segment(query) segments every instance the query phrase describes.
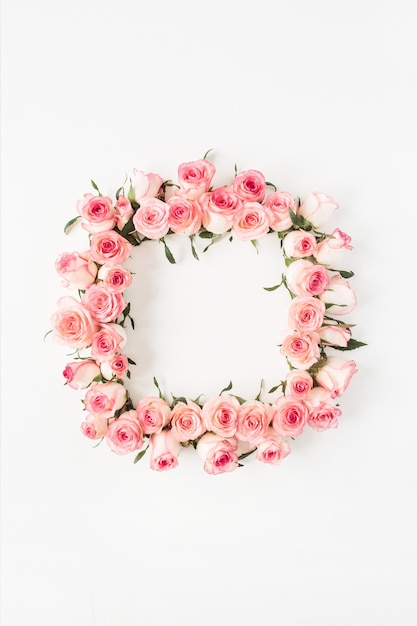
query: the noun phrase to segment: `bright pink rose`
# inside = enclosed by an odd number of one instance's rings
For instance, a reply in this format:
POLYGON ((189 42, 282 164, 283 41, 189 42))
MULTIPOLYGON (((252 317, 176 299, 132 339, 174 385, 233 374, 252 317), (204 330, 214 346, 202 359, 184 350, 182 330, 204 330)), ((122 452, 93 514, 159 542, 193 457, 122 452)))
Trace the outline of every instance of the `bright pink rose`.
POLYGON ((139 208, 134 215, 133 221, 136 231, 145 237, 154 240, 159 239, 167 234, 169 227, 168 219, 169 205, 161 200, 154 198, 149 198, 144 200, 139 208))
POLYGON ((320 386, 332 393, 332 397, 337 397, 343 394, 348 386, 353 375, 357 372, 356 363, 352 360, 347 361, 347 360, 336 357, 328 357, 324 366, 320 368, 316 376, 316 381, 320 386))
POLYGON ((196 200, 205 192, 209 190, 212 180, 216 170, 214 165, 210 162, 206 160, 201 159, 196 161, 181 164, 178 169, 178 179, 181 189, 174 191, 175 195, 188 197, 188 198, 196 200))
POLYGON ((266 434, 271 417, 269 407, 270 406, 258 401, 247 401, 239 407, 237 418, 237 427, 236 436, 239 440, 251 443, 255 443, 258 439, 262 439, 266 434))
POLYGON ((264 438, 257 442, 257 446, 256 459, 264 463, 273 465, 277 465, 281 463, 281 461, 289 455, 291 451, 288 441, 279 436, 272 427, 268 428, 264 438))
POLYGON ((177 196, 174 196, 168 200, 169 208, 168 219, 169 228, 175 233, 187 235, 192 235, 198 232, 201 226, 202 220, 202 212, 198 202, 177 196))
POLYGON ((285 390, 287 395, 294 396, 300 398, 304 398, 310 392, 313 387, 313 379, 311 375, 305 371, 293 370, 287 374, 286 379, 286 386, 285 390))
POLYGON ((290 305, 288 314, 289 320, 289 328, 302 332, 307 332, 316 331, 320 329, 323 323, 325 311, 325 306, 323 302, 317 298, 310 296, 297 296, 292 301, 290 305))
POLYGON ((202 410, 206 426, 206 430, 211 431, 223 437, 234 437, 237 427, 237 416, 240 405, 236 397, 229 395, 214 397, 205 403, 202 410))
POLYGON ((235 437, 227 438, 217 434, 211 433, 205 433, 198 442, 197 447, 197 452, 204 462, 204 470, 210 474, 219 474, 235 470, 238 466, 238 454, 237 456, 238 441, 235 437))
POLYGON ((283 249, 287 257, 302 258, 315 255, 317 244, 316 238, 313 233, 301 230, 296 230, 288 233, 283 240, 283 249))
POLYGON ((330 218, 338 207, 338 206, 330 196, 320 192, 309 192, 298 209, 297 215, 304 217, 307 220, 316 228, 321 228, 330 218))
POLYGON ((350 287, 349 283, 338 274, 333 276, 330 280, 328 287, 319 297, 324 303, 333 305, 327 307, 328 313, 332 315, 345 315, 351 312, 355 307, 357 303, 356 295, 350 287))
POLYGON ((233 219, 232 232, 238 239, 245 240, 252 240, 261 238, 268 233, 272 217, 269 211, 269 209, 257 202, 245 202, 240 210, 236 212, 233 219))
POLYGON ((266 188, 266 180, 263 174, 256 170, 247 170, 237 175, 234 179, 232 185, 234 191, 242 200, 252 202, 262 202, 265 196, 266 188))
POLYGON ((91 414, 87 414, 85 421, 81 423, 81 431, 87 438, 92 439, 99 439, 103 438, 106 434, 109 424, 114 420, 108 420, 99 416, 95 416, 91 414))
POLYGON ((101 363, 100 368, 102 375, 108 380, 112 379, 114 375, 117 379, 122 379, 127 371, 129 366, 128 359, 125 355, 119 354, 112 357, 109 361, 101 363))
POLYGON ((126 261, 130 254, 132 246, 126 239, 114 231, 107 231, 102 233, 94 234, 91 239, 90 246, 90 255, 93 260, 100 264, 115 265, 121 264, 126 261))
POLYGON ((154 433, 150 436, 149 441, 151 454, 150 459, 150 469, 158 471, 164 471, 176 468, 178 464, 178 456, 180 451, 181 445, 175 438, 171 430, 163 430, 158 433, 154 433))
POLYGON ((126 332, 122 326, 113 323, 101 325, 93 336, 92 341, 91 354, 95 361, 99 364, 107 362, 112 359, 115 355, 120 353, 126 344, 127 340, 126 332))
POLYGON ((327 321, 325 326, 324 326, 318 331, 320 336, 321 342, 322 344, 342 347, 346 347, 348 343, 351 338, 351 334, 349 330, 340 325, 335 322, 327 321))
POLYGON ((331 236, 324 239, 318 244, 314 255, 318 263, 327 266, 332 267, 333 269, 337 268, 344 253, 346 251, 352 250, 353 248, 350 244, 352 238, 338 228, 331 233, 331 236))
POLYGON ((274 409, 272 420, 272 425, 274 429, 280 436, 287 437, 294 437, 302 434, 306 422, 308 411, 306 406, 302 399, 289 396, 282 396, 276 399, 274 409))
POLYGON ((93 318, 102 323, 106 323, 115 321, 125 308, 126 304, 121 293, 115 293, 109 290, 105 284, 98 283, 87 288, 82 298, 82 303, 90 312, 93 318))
POLYGON ((57 303, 58 309, 51 318, 51 322, 56 335, 60 342, 75 349, 88 347, 92 343, 92 338, 98 327, 98 325, 89 312, 81 303, 74 298, 69 296, 60 298, 57 303))
POLYGON ((221 187, 205 193, 201 196, 199 202, 203 212, 203 226, 210 232, 217 234, 222 234, 229 230, 233 223, 233 216, 239 211, 242 206, 242 201, 230 187, 221 187))
POLYGON ((159 397, 145 397, 137 404, 136 409, 141 426, 144 434, 154 434, 158 433, 170 422, 171 410, 167 402, 159 397))
POLYGON ((147 174, 134 168, 133 172, 133 176, 131 180, 131 190, 135 200, 137 203, 142 204, 145 199, 151 198, 155 198, 159 193, 163 180, 158 174, 151 173, 147 174))
POLYGON ((318 432, 331 428, 336 428, 338 425, 338 419, 342 412, 332 401, 330 392, 320 387, 315 387, 310 393, 307 398, 306 403, 309 410, 307 420, 308 425, 314 430, 318 432))
POLYGON ((84 290, 95 281, 97 274, 97 266, 90 258, 88 252, 80 253, 76 252, 70 253, 62 253, 57 259, 55 263, 56 270, 59 276, 63 278, 62 285, 67 288, 74 289, 84 290))
POLYGON ((81 360, 74 362, 68 363, 63 371, 63 375, 66 380, 66 384, 70 387, 78 390, 87 388, 100 373, 100 369, 95 361, 89 360, 81 360))
POLYGON ((320 337, 316 331, 307 333, 295 332, 287 336, 284 340, 280 350, 282 355, 287 358, 291 365, 295 368, 303 370, 307 370, 315 363, 319 360, 320 354, 320 349, 319 345, 320 341, 320 337))
POLYGON ((202 416, 202 412, 199 406, 188 399, 187 403, 179 402, 173 407, 171 414, 171 423, 172 433, 175 439, 180 442, 183 442, 196 439, 206 431, 202 416))
POLYGON ((112 200, 110 197, 102 196, 95 196, 90 193, 84 195, 82 199, 77 202, 77 211, 84 219, 82 226, 90 233, 97 233, 110 230, 115 226, 117 220, 115 208, 112 205, 112 200))
POLYGON ((288 288, 295 296, 315 296, 323 293, 329 287, 330 279, 326 269, 322 266, 303 259, 292 262, 287 270, 286 279, 288 288))
POLYGON ((272 220, 270 225, 271 229, 277 232, 282 232, 288 229, 292 226, 292 222, 289 211, 291 210, 295 215, 296 211, 295 199, 287 192, 274 192, 267 196, 264 205, 265 207, 269 208, 272 213, 272 220))
POLYGON ((114 266, 103 265, 98 272, 98 279, 104 283, 108 291, 116 293, 122 292, 130 286, 132 282, 132 274, 121 265, 112 265, 114 266))
POLYGON ((113 421, 108 427, 106 435, 106 441, 112 451, 118 454, 123 455, 140 449, 144 444, 141 428, 138 421, 136 413, 133 409, 121 414, 119 418, 113 421))
POLYGON ((117 382, 108 382, 106 383, 97 383, 91 386, 87 392, 85 398, 85 408, 87 410, 95 415, 108 419, 109 418, 114 417, 116 411, 124 406, 126 399, 126 391, 124 387, 117 382))
POLYGON ((134 211, 130 202, 129 199, 121 195, 120 195, 117 200, 115 207, 117 219, 117 226, 121 231, 126 224, 133 215, 134 211))

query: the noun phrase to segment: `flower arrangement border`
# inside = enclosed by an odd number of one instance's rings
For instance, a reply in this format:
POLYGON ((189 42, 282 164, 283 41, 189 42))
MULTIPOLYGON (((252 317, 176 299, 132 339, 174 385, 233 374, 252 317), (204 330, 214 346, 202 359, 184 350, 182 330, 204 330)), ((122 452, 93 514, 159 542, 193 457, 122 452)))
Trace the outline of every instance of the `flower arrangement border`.
POLYGON ((337 426, 341 412, 339 400, 358 368, 353 360, 341 358, 337 353, 367 345, 352 338, 352 325, 342 320, 356 306, 356 296, 348 281, 354 273, 340 268, 342 257, 352 249, 350 237, 338 228, 327 234, 323 228, 338 206, 330 196, 320 192, 309 192, 302 200, 280 190, 258 170, 235 171, 230 184, 218 188, 211 185, 217 169, 205 154, 203 158, 179 165, 176 183, 157 174, 134 170, 112 197, 103 195, 95 182, 91 181, 95 193, 85 193, 77 203, 77 215, 65 225, 66 234, 79 222, 89 235, 89 247, 86 251, 64 252, 56 259, 55 267, 64 287, 75 291, 75 295, 61 297, 51 318, 52 330, 58 342, 75 349, 63 372, 65 384, 74 389, 86 391, 83 401, 85 416, 80 429, 91 440, 106 441, 112 451, 122 455, 132 453, 136 464, 149 449, 150 468, 160 471, 177 467, 180 448, 193 446, 201 457, 204 470, 211 475, 229 472, 243 465, 241 461, 253 453, 260 462, 277 465, 291 452, 290 441, 301 435, 307 426, 318 432, 337 426), (262 389, 254 400, 246 400, 233 394, 231 382, 215 397, 202 403, 201 396, 191 399, 182 396, 166 399, 154 377, 157 393, 134 402, 127 388, 133 362, 126 354, 126 323, 134 325, 130 305, 123 297, 134 278, 124 265, 133 247, 151 239, 162 243, 169 263, 176 262, 165 238, 173 233, 189 237, 192 255, 198 260, 195 240, 196 236, 208 242, 204 252, 222 238, 246 240, 256 247, 259 239, 274 232, 279 240, 287 269, 276 285, 264 288, 270 292, 282 286, 289 291, 288 332, 279 350, 287 360, 289 371, 284 380, 266 393, 280 393, 274 401, 262 401, 262 389))

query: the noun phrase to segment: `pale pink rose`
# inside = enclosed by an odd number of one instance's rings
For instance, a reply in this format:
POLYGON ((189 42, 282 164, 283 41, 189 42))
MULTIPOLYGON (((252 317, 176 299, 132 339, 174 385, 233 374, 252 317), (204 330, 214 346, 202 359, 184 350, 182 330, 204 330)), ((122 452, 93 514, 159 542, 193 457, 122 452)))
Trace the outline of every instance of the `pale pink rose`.
POLYGON ((304 332, 316 331, 320 329, 323 323, 325 312, 325 306, 323 302, 317 298, 312 296, 296 296, 291 302, 288 313, 289 325, 290 328, 297 331, 304 332))
POLYGON ((106 434, 106 441, 112 451, 118 454, 123 455, 138 450, 142 447, 144 442, 141 428, 134 410, 130 410, 123 413, 109 425, 106 434))
POLYGON ((216 170, 214 165, 210 162, 203 159, 195 161, 181 164, 178 169, 178 179, 181 189, 174 192, 177 196, 185 196, 191 199, 197 200, 203 193, 208 191, 209 189, 216 170))
POLYGON ((89 412, 107 419, 113 417, 114 417, 116 411, 122 408, 126 400, 126 391, 124 387, 117 382, 109 382, 105 383, 97 383, 91 386, 87 392, 85 398, 85 407, 89 412))
POLYGON ((150 453, 150 469, 158 471, 164 471, 176 468, 178 465, 178 456, 180 451, 181 445, 174 437, 171 430, 163 430, 158 433, 154 433, 149 437, 150 453))
POLYGON ((89 286, 86 290, 82 298, 82 303, 90 312, 93 318, 102 323, 114 322, 126 307, 126 303, 121 293, 110 292, 107 285, 100 283, 89 286))
POLYGON ((242 200, 252 202, 262 202, 265 196, 266 188, 266 180, 263 174, 257 170, 247 170, 237 175, 234 179, 232 185, 233 190, 242 200))
POLYGON ((160 397, 146 397, 139 401, 136 407, 138 418, 144 434, 150 434, 159 433, 170 421, 171 410, 167 402, 160 397))
POLYGON ((115 207, 117 219, 117 226, 121 231, 133 215, 134 211, 130 202, 128 198, 121 195, 117 199, 115 207))
POLYGON ((133 219, 133 223, 137 232, 143 236, 153 240, 159 239, 167 234, 169 228, 168 217, 169 205, 161 200, 154 198, 149 198, 144 200, 139 208, 134 215, 133 219))
POLYGON ((205 193, 201 196, 199 202, 203 212, 203 217, 202 222, 204 227, 210 232, 217 234, 222 234, 229 230, 233 223, 233 217, 242 206, 242 201, 231 188, 224 186, 205 193))
POLYGON ((169 227, 173 232, 190 236, 198 232, 201 226, 202 220, 202 211, 197 201, 190 200, 176 196, 174 196, 168 200, 169 209, 168 216, 168 221, 169 227))
POLYGON ((131 285, 133 278, 131 273, 121 265, 112 265, 114 266, 102 265, 97 276, 99 280, 103 281, 108 291, 116 293, 122 292, 131 285))
POLYGON ((316 228, 321 228, 330 218, 338 207, 338 206, 330 196, 320 192, 309 192, 297 210, 297 215, 304 217, 308 221, 316 228))
POLYGON ((315 387, 310 393, 306 399, 306 403, 309 410, 307 420, 308 425, 314 430, 318 432, 331 428, 336 428, 338 425, 338 418, 342 413, 340 409, 332 402, 331 393, 320 387, 315 387))
POLYGON ((269 209, 257 202, 245 202, 240 210, 236 212, 233 219, 232 232, 238 239, 245 240, 252 240, 261 238, 268 233, 272 217, 269 211, 269 209))
POLYGON ((130 254, 132 246, 127 240, 115 231, 107 231, 102 233, 94 234, 91 239, 90 246, 90 255, 93 260, 100 264, 115 265, 121 264, 126 261, 130 254))
POLYGON ((117 220, 115 208, 113 207, 111 198, 104 196, 95 196, 89 192, 88 194, 84 194, 83 198, 77 202, 77 211, 84 219, 82 226, 90 233, 97 233, 110 230, 115 226, 117 220))
POLYGON ((95 281, 98 271, 97 266, 90 258, 88 252, 80 253, 76 252, 70 253, 63 253, 56 259, 55 266, 58 275, 63 278, 62 285, 67 288, 72 289, 84 290, 95 281))
POLYGON ((291 450, 289 443, 275 432, 273 428, 268 428, 264 438, 257 442, 257 446, 256 459, 266 464, 277 465, 290 454, 291 450))
POLYGON ((270 225, 271 229, 277 232, 282 232, 292 227, 292 221, 290 215, 290 209, 295 215, 296 211, 295 199, 287 192, 274 192, 267 196, 264 205, 265 207, 269 208, 272 213, 272 220, 270 225))
POLYGON ((265 436, 271 418, 269 406, 259 401, 247 401, 238 408, 236 437, 240 440, 253 443, 265 436))
POLYGON ((59 299, 57 303, 58 309, 51 318, 52 326, 58 340, 62 343, 75 349, 88 347, 91 343, 94 334, 98 328, 98 324, 92 317, 89 311, 78 301, 75 298, 67 296, 59 299))
POLYGON ((134 198, 137 203, 142 204, 145 199, 151 198, 155 198, 159 193, 163 180, 158 174, 151 173, 147 174, 134 168, 133 172, 133 176, 131 180, 131 190, 134 198))
POLYGON ((171 414, 171 423, 172 433, 175 439, 180 442, 183 442, 196 439, 206 431, 202 416, 202 412, 199 406, 188 399, 187 403, 179 402, 173 407, 171 414))
POLYGON ((302 434, 307 418, 308 410, 302 399, 290 396, 282 396, 276 399, 273 409, 272 425, 274 429, 280 436, 287 437, 295 437, 302 434))
POLYGON ((331 393, 333 397, 341 396, 345 391, 349 384, 352 377, 357 371, 356 363, 352 360, 347 360, 337 357, 328 357, 326 363, 321 367, 316 375, 316 382, 322 387, 331 393))
POLYGON ((320 338, 317 332, 313 331, 308 333, 296 332, 289 334, 284 340, 280 350, 281 354, 288 359, 289 363, 295 368, 303 370, 307 370, 315 363, 319 360, 320 354, 320 338))
POLYGON ((300 398, 304 398, 310 392, 313 387, 314 382, 312 376, 306 371, 292 370, 287 374, 286 379, 286 386, 285 390, 287 395, 291 395, 300 398))
POLYGON ((316 238, 313 233, 305 231, 299 229, 288 233, 283 240, 283 249, 287 257, 301 258, 315 255, 317 244, 316 238))
POLYGON ((197 453, 204 462, 204 470, 208 473, 213 475, 233 471, 238 467, 238 456, 237 452, 238 444, 238 440, 234 437, 229 438, 213 433, 205 433, 200 439, 197 445, 197 453))
POLYGON ((351 338, 351 334, 349 330, 338 324, 329 320, 325 323, 327 324, 318 330, 322 344, 342 347, 346 347, 348 343, 351 338))
POLYGON ((202 411, 206 426, 206 430, 211 431, 223 437, 234 437, 237 427, 237 416, 240 405, 236 397, 229 395, 215 397, 207 401, 204 405, 202 411))
POLYGON ((318 263, 334 268, 337 268, 339 263, 345 252, 354 249, 350 244, 352 238, 338 228, 331 233, 331 236, 324 238, 318 245, 314 255, 318 263))
POLYGON ((78 390, 87 388, 100 373, 100 369, 95 361, 89 360, 81 360, 74 362, 68 363, 63 371, 63 375, 66 381, 66 384, 70 387, 78 390))
POLYGON ((84 435, 90 439, 102 439, 106 434, 109 424, 114 420, 110 420, 91 414, 87 414, 85 421, 81 423, 81 430, 84 435))
POLYGON ((127 337, 126 332, 123 327, 117 324, 112 323, 101 325, 93 336, 92 340, 91 351, 92 356, 97 363, 99 364, 107 362, 122 351, 127 342, 127 337))
POLYGON ((297 296, 314 296, 322 294, 329 286, 330 282, 330 278, 325 267, 304 259, 300 259, 291 263, 287 271, 286 278, 287 286, 292 293, 297 296))
POLYGON ((119 379, 122 379, 127 371, 129 366, 128 360, 126 356, 121 354, 119 354, 112 357, 109 361, 100 364, 100 369, 103 377, 109 380, 114 376, 119 379))
POLYGON ((333 305, 327 307, 328 313, 332 315, 345 315, 350 313, 355 307, 357 303, 356 295, 349 285, 349 282, 337 274, 331 278, 328 286, 324 292, 320 294, 320 298, 324 303, 333 305))

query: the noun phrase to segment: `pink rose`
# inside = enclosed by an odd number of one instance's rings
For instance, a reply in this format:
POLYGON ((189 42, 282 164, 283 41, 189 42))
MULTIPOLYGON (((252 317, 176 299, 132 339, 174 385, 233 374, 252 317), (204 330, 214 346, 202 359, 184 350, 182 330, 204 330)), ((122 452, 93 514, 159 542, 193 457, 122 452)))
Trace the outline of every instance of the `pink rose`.
POLYGON ((175 196, 174 196, 168 200, 169 209, 168 220, 169 228, 175 233, 187 235, 192 235, 198 232, 201 226, 202 220, 202 212, 198 202, 175 196))
POLYGON ((163 430, 158 433, 153 433, 149 439, 151 453, 150 460, 150 469, 158 471, 164 471, 176 468, 178 464, 178 457, 180 450, 181 444, 175 439, 171 430, 163 430))
POLYGON ((133 172, 133 176, 131 180, 131 192, 136 202, 142 204, 145 199, 151 198, 155 198, 159 193, 163 180, 158 174, 151 173, 147 174, 134 168, 133 172))
POLYGON ((297 215, 304 217, 307 220, 316 228, 321 228, 330 218, 335 210, 339 207, 330 196, 320 192, 309 192, 297 211, 297 215))
POLYGON ((239 211, 242 206, 242 201, 230 187, 221 187, 209 192, 204 193, 200 198, 199 202, 203 212, 203 217, 202 222, 204 227, 210 232, 217 234, 222 234, 229 230, 233 223, 233 216, 239 211))
POLYGON ((100 373, 100 369, 95 361, 89 360, 81 360, 74 362, 68 363, 63 371, 63 375, 66 380, 66 384, 70 387, 78 390, 87 388, 100 373))
POLYGON ((114 231, 107 231, 102 233, 94 234, 91 239, 90 246, 90 255, 93 260, 100 264, 115 265, 121 264, 126 261, 130 254, 132 246, 126 239, 114 231))
POLYGON ((232 187, 235 193, 243 200, 251 202, 262 202, 265 196, 266 188, 266 180, 264 176, 260 171, 254 170, 247 170, 237 175, 233 180, 232 187))
POLYGON ((115 207, 117 219, 117 226, 121 231, 133 215, 134 211, 130 202, 129 199, 121 195, 120 195, 117 200, 115 207))
POLYGON ((126 332, 122 326, 112 323, 110 324, 104 324, 100 326, 96 333, 94 333, 92 340, 91 355, 98 364, 104 363, 112 359, 116 354, 121 352, 127 342, 127 337, 126 332))
POLYGON ((108 427, 106 435, 106 441, 112 451, 118 454, 123 455, 140 449, 144 443, 141 429, 134 409, 121 414, 119 418, 113 421, 108 427))
POLYGON ((313 387, 313 379, 311 375, 305 371, 293 370, 287 374, 286 379, 286 386, 285 390, 287 395, 294 396, 300 398, 304 398, 310 392, 313 387))
POLYGON ((122 379, 127 371, 129 366, 128 360, 126 356, 121 354, 119 354, 112 357, 109 361, 100 364, 100 369, 102 374, 107 380, 111 380, 114 376, 119 379, 122 379))
POLYGON ((353 375, 357 372, 356 363, 352 360, 347 361, 347 360, 336 357, 328 357, 326 363, 321 367, 316 375, 316 382, 322 387, 330 392, 333 397, 341 396, 345 391, 348 386, 353 375))
POLYGON ((191 199, 197 200, 203 193, 208 191, 209 189, 216 170, 214 165, 210 162, 203 159, 195 161, 181 164, 178 169, 178 179, 181 189, 174 192, 177 196, 185 196, 191 199))
POLYGON ((89 412, 107 419, 113 417, 117 410, 121 409, 125 403, 126 399, 126 391, 124 387, 117 382, 109 382, 105 383, 97 383, 91 386, 87 392, 85 398, 85 407, 89 412))
POLYGON ((137 404, 136 409, 141 426, 144 434, 151 434, 158 433, 170 422, 171 410, 167 402, 161 398, 157 397, 145 397, 137 404))
POLYGON ((252 240, 261 238, 268 233, 272 217, 269 211, 269 209, 257 202, 245 202, 242 208, 236 212, 233 219, 232 232, 238 239, 245 240, 252 240))
POLYGON ((326 290, 319 296, 322 301, 331 306, 327 306, 328 313, 332 315, 345 315, 351 312, 355 307, 357 303, 356 295, 350 287, 349 283, 338 274, 333 276, 332 277, 326 290))
POLYGON ((57 259, 55 263, 56 270, 59 276, 63 278, 62 286, 72 289, 84 290, 95 281, 97 274, 97 266, 90 258, 88 252, 79 253, 75 252, 72 253, 62 253, 57 259))
POLYGON ((122 292, 130 286, 132 282, 132 274, 121 265, 112 265, 114 266, 102 265, 98 273, 98 279, 102 281, 109 292, 118 293, 122 292))
POLYGON ((322 344, 343 347, 347 347, 348 343, 351 338, 350 330, 336 323, 329 320, 319 331, 320 339, 322 344))
POLYGON ((332 231, 331 236, 323 239, 317 246, 316 252, 314 254, 317 262, 323 265, 335 268, 337 267, 345 251, 351 250, 354 248, 350 245, 351 237, 339 229, 338 228, 332 231))
POLYGON ((283 240, 283 249, 287 257, 301 258, 315 255, 317 244, 316 238, 313 233, 301 230, 296 230, 288 233, 283 240))
POLYGON ((98 325, 89 312, 79 301, 72 297, 62 297, 57 301, 58 309, 51 318, 51 322, 56 335, 60 342, 75 349, 88 347, 92 343, 92 338, 98 327, 98 325))
POLYGON ((272 216, 272 220, 270 225, 271 229, 277 232, 282 232, 288 229, 292 226, 292 221, 290 215, 290 209, 295 215, 296 211, 295 200, 288 192, 274 192, 267 196, 264 206, 270 209, 272 216))
POLYGON ((102 196, 95 196, 89 192, 88 194, 84 194, 83 199, 79 200, 77 204, 77 211, 84 219, 82 226, 90 233, 97 233, 110 230, 115 226, 117 220, 115 208, 112 205, 112 200, 110 197, 102 196))
POLYGON ((269 405, 266 405, 258 401, 247 401, 239 407, 237 418, 237 427, 236 436, 239 440, 246 441, 250 443, 255 443, 258 439, 262 439, 266 434, 271 417, 269 409, 269 405))
POLYGON ((107 286, 99 283, 89 286, 82 297, 82 303, 90 312, 93 318, 102 323, 112 322, 115 321, 125 308, 126 304, 121 293, 115 293, 109 290, 107 286))
POLYGON ((338 425, 338 419, 342 412, 334 403, 331 398, 331 394, 321 387, 315 387, 307 397, 306 402, 309 410, 307 420, 308 425, 314 430, 318 432, 331 428, 336 428, 338 425))
POLYGON ((204 404, 202 411, 206 426, 206 430, 211 431, 223 437, 234 437, 237 427, 237 416, 240 405, 236 397, 229 395, 224 397, 220 396, 212 398, 204 404))
POLYGON ((297 296, 292 301, 290 305, 288 314, 289 320, 289 328, 302 332, 307 332, 316 331, 320 329, 323 323, 325 311, 325 306, 323 302, 317 298, 310 296, 297 296))
POLYGON ((317 332, 314 331, 309 333, 295 332, 287 336, 284 340, 280 350, 282 355, 287 358, 291 365, 295 368, 303 370, 307 370, 315 363, 319 360, 320 354, 320 338, 317 332))
POLYGON ((282 460, 290 454, 291 450, 289 443, 275 432, 273 428, 268 428, 264 438, 257 442, 257 446, 256 459, 264 463, 275 465, 280 464, 282 460))
POLYGON ((295 296, 314 296, 322 294, 329 286, 330 282, 329 276, 325 267, 303 259, 292 262, 287 270, 286 279, 288 288, 295 296))
POLYGON ((204 462, 204 470, 210 474, 219 474, 235 470, 238 466, 238 457, 237 453, 238 443, 237 439, 233 437, 227 438, 217 434, 211 433, 205 433, 198 442, 197 447, 197 452, 204 462))
POLYGON ((114 420, 108 420, 99 416, 95 416, 91 414, 87 414, 85 421, 81 423, 81 431, 87 438, 92 439, 102 439, 106 434, 108 428, 109 422, 114 420))
POLYGON ((202 412, 199 406, 188 399, 187 403, 179 402, 173 407, 171 414, 171 423, 172 433, 175 439, 180 442, 183 442, 196 439, 206 431, 202 416, 202 412))
POLYGON ((308 411, 304 401, 298 398, 289 396, 282 396, 276 399, 274 409, 272 420, 272 425, 274 429, 280 436, 287 437, 295 437, 302 434, 306 422, 308 411))
POLYGON ((150 239, 156 240, 166 235, 169 229, 168 217, 169 205, 159 199, 153 198, 149 198, 144 200, 139 208, 134 215, 133 219, 133 223, 137 232, 150 239))

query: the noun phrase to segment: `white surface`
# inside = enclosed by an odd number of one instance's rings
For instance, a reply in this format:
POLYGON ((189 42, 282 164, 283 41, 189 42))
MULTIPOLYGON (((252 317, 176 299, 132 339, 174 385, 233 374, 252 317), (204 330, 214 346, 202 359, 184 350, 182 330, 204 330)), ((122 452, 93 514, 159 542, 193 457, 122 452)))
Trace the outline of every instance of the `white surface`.
MULTIPOLYGON (((237 623, 293 626, 416 625, 416 519, 415 312, 410 300, 415 288, 414 247, 416 151, 415 2, 336 1, 176 2, 3 0, 2 260, 2 626, 182 626, 237 623), (76 247, 77 235, 65 238, 62 225, 75 214, 75 203, 93 178, 106 192, 113 192, 132 167, 174 176, 178 163, 199 158, 210 147, 220 176, 238 169, 258 168, 283 189, 302 195, 310 187, 333 195, 340 205, 336 223, 354 238, 350 267, 357 272, 351 283, 358 295, 355 336, 370 345, 353 354, 360 369, 342 400, 343 417, 337 431, 303 435, 281 467, 272 468, 253 461, 230 475, 211 477, 203 473, 195 455, 183 454, 178 470, 162 474, 149 471, 146 459, 134 467, 131 458, 113 456, 103 445, 94 450, 79 432, 81 402, 61 383, 66 351, 44 336, 61 289, 52 265, 58 253, 76 247)), ((256 394, 260 377, 275 379, 268 354, 275 303, 275 294, 268 294, 268 327, 251 325, 265 301, 238 302, 238 290, 253 277, 235 273, 228 288, 207 282, 207 294, 196 293, 169 303, 150 281, 142 288, 152 290, 150 304, 157 310, 169 305, 176 342, 169 347, 171 363, 153 364, 175 393, 177 386, 176 350, 191 368, 185 382, 190 383, 198 362, 201 383, 196 392, 214 393, 232 378, 244 387, 247 373, 236 348, 248 345, 254 361, 268 362, 268 371, 249 371, 256 394), (209 334, 185 324, 194 303, 209 334), (222 338, 227 328, 233 350, 222 338), (225 298, 225 316, 218 314, 225 298), (213 354, 213 337, 220 340, 213 354)), ((223 273, 220 249, 208 251, 211 271, 223 273)), ((141 352, 158 345, 158 330, 151 329, 141 352)), ((188 253, 178 277, 195 271, 196 263, 188 253)), ((256 256, 250 245, 244 268, 255 268, 256 256)))

